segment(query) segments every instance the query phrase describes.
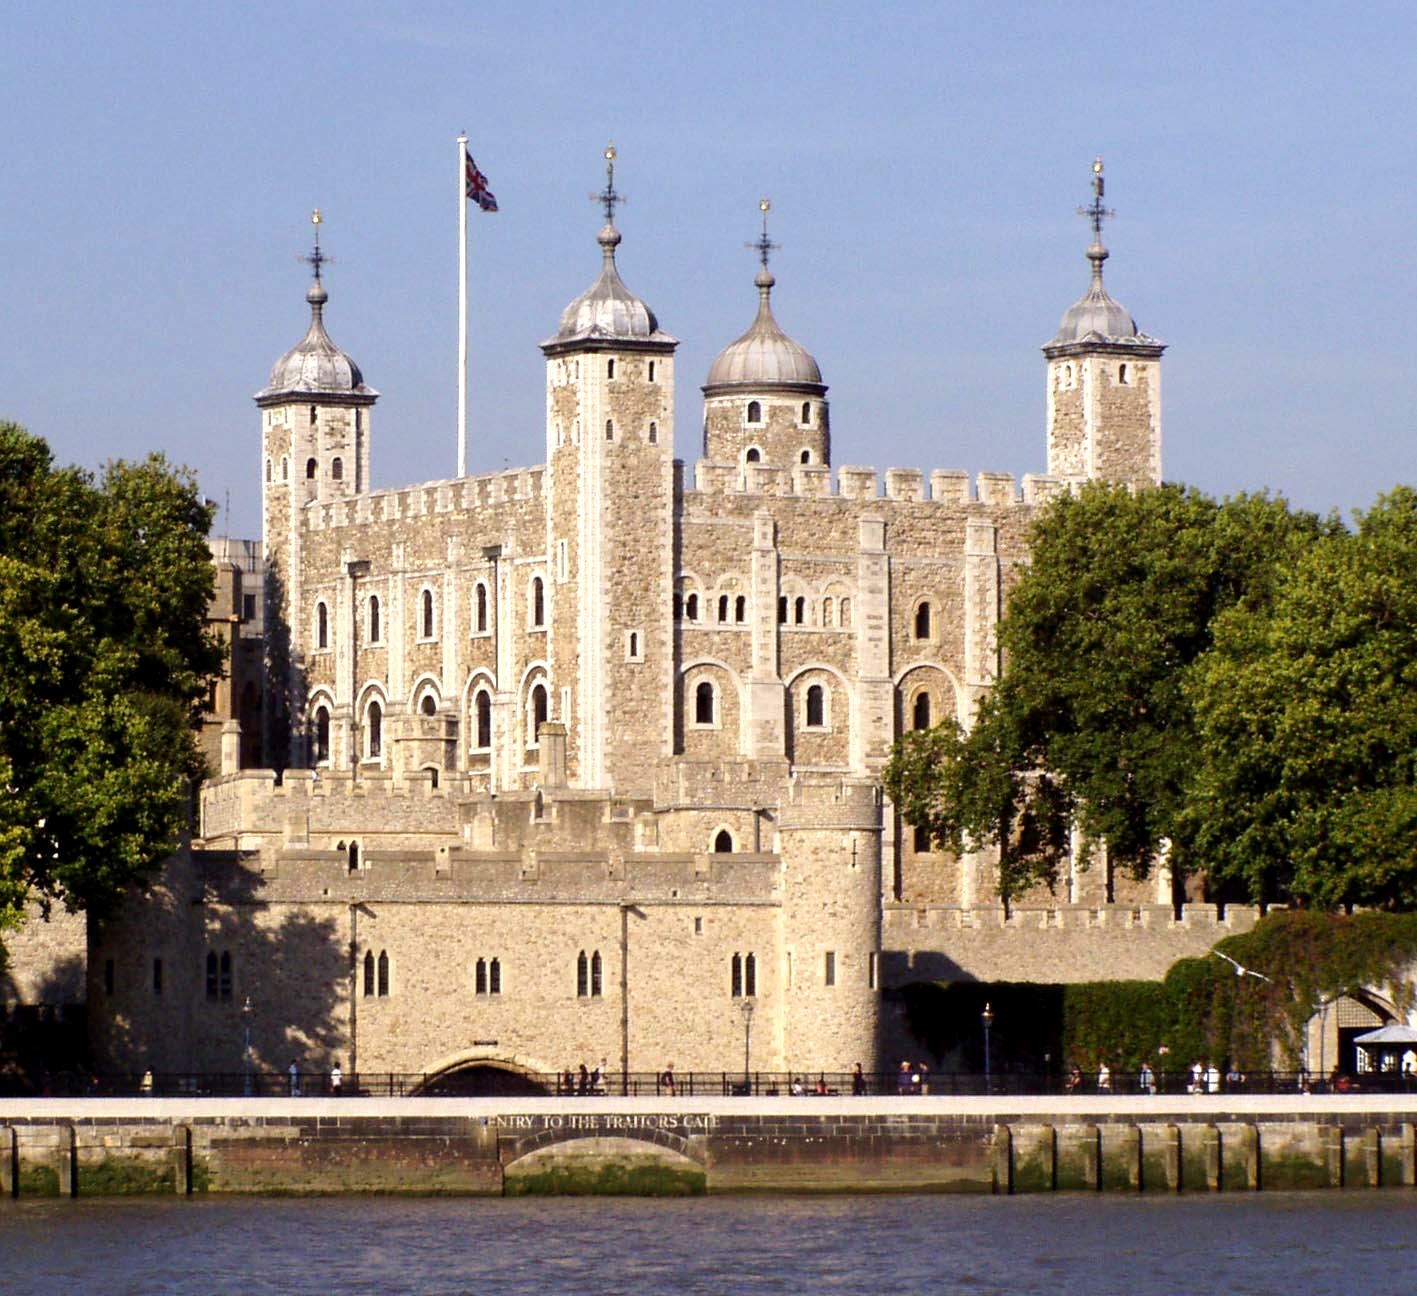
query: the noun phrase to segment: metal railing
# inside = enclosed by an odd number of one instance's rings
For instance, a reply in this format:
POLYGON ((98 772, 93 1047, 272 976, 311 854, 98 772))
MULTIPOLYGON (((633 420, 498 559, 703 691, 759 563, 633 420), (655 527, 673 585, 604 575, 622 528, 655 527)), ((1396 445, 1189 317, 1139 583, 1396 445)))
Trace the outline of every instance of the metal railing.
POLYGON ((1199 1098, 1227 1094, 1417 1093, 1417 1075, 1392 1071, 1334 1075, 1322 1080, 1302 1071, 1272 1071, 1204 1076, 1198 1085, 1189 1073, 1111 1072, 1103 1085, 1097 1072, 1057 1074, 1020 1071, 995 1072, 987 1076, 971 1072, 911 1070, 861 1074, 839 1071, 674 1072, 671 1082, 664 1073, 587 1073, 583 1084, 580 1073, 526 1074, 486 1066, 449 1073, 360 1072, 343 1074, 337 1085, 330 1073, 302 1071, 294 1077, 287 1071, 90 1074, 63 1072, 26 1080, 12 1075, 0 1077, 0 1096, 108 1097, 123 1096, 184 1097, 393 1097, 402 1098, 470 1096, 595 1098, 608 1096, 693 1098, 743 1096, 982 1096, 1108 1096, 1122 1101, 1136 1096, 1190 1094, 1199 1098))

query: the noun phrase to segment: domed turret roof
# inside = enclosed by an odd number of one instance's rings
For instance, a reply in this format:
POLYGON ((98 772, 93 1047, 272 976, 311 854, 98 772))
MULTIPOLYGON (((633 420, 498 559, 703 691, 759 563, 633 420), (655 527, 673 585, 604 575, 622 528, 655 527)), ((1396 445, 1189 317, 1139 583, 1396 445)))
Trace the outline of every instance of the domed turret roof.
POLYGON ((746 332, 720 352, 709 369, 706 388, 733 386, 760 388, 781 385, 822 387, 821 369, 812 355, 782 330, 772 313, 770 295, 775 280, 765 266, 754 279, 759 292, 759 305, 756 318, 746 332))
POLYGON ((606 147, 607 179, 605 190, 595 198, 604 205, 606 222, 596 239, 602 251, 602 267, 599 277, 589 289, 570 303, 562 313, 557 333, 541 345, 547 352, 566 350, 585 343, 650 343, 675 346, 678 340, 660 330, 656 316, 645 302, 630 292, 619 275, 615 260, 615 251, 622 238, 614 223, 614 209, 624 198, 614 189, 613 176, 616 152, 613 144, 606 147))
POLYGON ((267 400, 280 396, 342 396, 375 397, 379 394, 364 383, 362 372, 352 358, 336 346, 325 331, 322 314, 328 294, 317 276, 306 295, 311 308, 311 321, 306 334, 299 344, 283 355, 273 366, 268 384, 257 396, 257 400, 267 400))

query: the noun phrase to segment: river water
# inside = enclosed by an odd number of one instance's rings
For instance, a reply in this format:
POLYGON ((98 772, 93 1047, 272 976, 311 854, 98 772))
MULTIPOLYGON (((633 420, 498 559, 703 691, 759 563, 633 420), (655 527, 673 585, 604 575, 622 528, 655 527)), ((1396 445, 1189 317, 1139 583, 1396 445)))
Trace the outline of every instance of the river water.
POLYGON ((1125 1198, 1076 1195, 996 1198, 946 1196, 716 1198, 687 1200, 307 1198, 0 1202, 0 1291, 7 1295, 265 1296, 269 1293, 368 1293, 423 1296, 663 1293, 676 1295, 790 1293, 806 1296, 905 1296, 914 1292, 1118 1296, 1322 1296, 1417 1289, 1417 1193, 1388 1193, 1125 1198))

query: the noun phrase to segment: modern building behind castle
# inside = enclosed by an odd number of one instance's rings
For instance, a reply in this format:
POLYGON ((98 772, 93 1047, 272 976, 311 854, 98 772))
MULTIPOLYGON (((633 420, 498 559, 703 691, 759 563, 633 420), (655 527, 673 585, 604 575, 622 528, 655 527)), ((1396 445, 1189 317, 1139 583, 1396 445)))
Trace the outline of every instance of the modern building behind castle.
POLYGON ((1213 908, 1174 909, 1166 879, 1145 886, 1078 871, 1065 894, 1003 909, 989 859, 932 853, 883 797, 879 773, 901 731, 970 717, 1000 668, 994 630, 1037 506, 1091 477, 1143 487, 1161 480, 1161 351, 1104 288, 1099 175, 1088 286, 1044 348, 1046 472, 1027 476, 835 466, 827 383, 815 359, 776 323, 765 226, 754 319, 704 376, 702 454, 692 466, 675 461, 676 340, 620 278, 612 171, 596 277, 540 346, 545 358, 545 462, 532 468, 373 492, 377 392, 325 331, 326 290, 316 256, 308 329, 258 394, 263 521, 260 561, 238 547, 221 552, 239 651, 223 699, 219 773, 202 790, 197 837, 148 898, 92 940, 89 984, 99 1057, 106 1068, 232 1070, 240 1063, 242 1005, 250 998, 254 1047, 265 1065, 341 1059, 347 1071, 543 1073, 606 1058, 610 1071, 741 1069, 781 1071, 879 1065, 892 1043, 882 992, 915 976, 1053 980, 1154 975, 1222 935, 1213 908), (239 612, 258 583, 262 624, 239 612))

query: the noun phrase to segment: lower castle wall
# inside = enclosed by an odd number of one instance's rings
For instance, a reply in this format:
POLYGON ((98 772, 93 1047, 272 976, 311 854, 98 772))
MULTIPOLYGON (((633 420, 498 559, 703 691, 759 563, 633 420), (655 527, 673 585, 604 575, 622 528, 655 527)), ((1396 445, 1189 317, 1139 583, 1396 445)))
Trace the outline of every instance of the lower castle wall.
POLYGON ((490 1194, 597 1190, 683 1193, 744 1191, 1189 1192, 1414 1186, 1417 1102, 1379 1098, 1306 1096, 1212 1099, 1197 1107, 1194 1099, 729 1099, 690 1103, 632 1099, 528 1100, 17 1100, 0 1102, 0 1202, 11 1197, 154 1193, 387 1192, 490 1194))

